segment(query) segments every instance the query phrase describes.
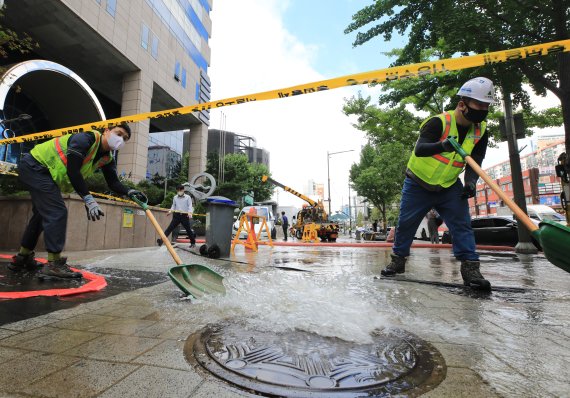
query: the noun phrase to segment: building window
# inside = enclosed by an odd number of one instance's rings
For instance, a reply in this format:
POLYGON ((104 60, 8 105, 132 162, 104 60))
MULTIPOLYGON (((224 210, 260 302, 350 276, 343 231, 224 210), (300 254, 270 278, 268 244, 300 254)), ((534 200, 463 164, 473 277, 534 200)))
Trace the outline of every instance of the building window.
POLYGON ((107 0, 106 10, 108 13, 114 17, 116 12, 116 1, 118 0, 107 0))
POLYGON ((143 23, 142 22, 141 37, 141 47, 145 49, 146 50, 148 50, 149 34, 150 32, 148 26, 147 26, 143 23))
POLYGON ((181 79, 181 84, 183 88, 186 88, 186 69, 184 68, 182 68, 181 79))
POLYGON ((174 78, 176 81, 180 81, 180 71, 181 67, 180 62, 176 61, 175 65, 174 78))
POLYGON ((152 34, 152 41, 151 50, 151 54, 153 58, 158 59, 158 43, 159 45, 158 37, 154 34, 152 34))

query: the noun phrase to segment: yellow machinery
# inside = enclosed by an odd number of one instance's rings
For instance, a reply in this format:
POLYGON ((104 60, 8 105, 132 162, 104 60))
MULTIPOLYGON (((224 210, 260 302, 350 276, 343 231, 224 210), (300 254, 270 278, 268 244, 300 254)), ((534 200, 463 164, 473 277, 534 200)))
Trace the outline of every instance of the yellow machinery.
POLYGON ((335 242, 338 236, 339 230, 339 225, 334 222, 329 222, 327 213, 324 208, 322 201, 317 202, 302 194, 274 180, 267 176, 262 176, 262 182, 269 182, 302 199, 308 203, 297 215, 296 223, 292 225, 297 239, 302 239, 305 228, 310 224, 315 224, 312 229, 316 228, 319 239, 323 242, 335 242))

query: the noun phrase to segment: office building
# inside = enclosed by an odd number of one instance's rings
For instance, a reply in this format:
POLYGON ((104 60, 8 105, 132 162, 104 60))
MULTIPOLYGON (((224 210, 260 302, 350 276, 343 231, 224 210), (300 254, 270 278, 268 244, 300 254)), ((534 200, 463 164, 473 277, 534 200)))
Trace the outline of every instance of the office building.
MULTIPOLYGON (((210 53, 209 40, 212 28, 210 16, 213 0, 6 0, 4 24, 18 32, 26 32, 38 43, 38 47, 28 54, 11 53, 2 61, 5 72, 0 79, 0 106, 3 119, 10 119, 21 113, 31 114, 32 119, 10 125, 17 135, 27 134, 123 116, 175 108, 210 101, 210 82, 208 76, 210 53)), ((205 170, 209 119, 208 112, 198 112, 186 115, 142 121, 131 125, 133 136, 120 152, 118 159, 118 172, 137 182, 147 175, 148 149, 152 144, 151 133, 175 131, 181 138, 176 140, 181 152, 190 152, 189 174, 194 175, 205 170)), ((16 157, 12 155, 31 148, 14 144, 2 154, 7 161, 16 157)))

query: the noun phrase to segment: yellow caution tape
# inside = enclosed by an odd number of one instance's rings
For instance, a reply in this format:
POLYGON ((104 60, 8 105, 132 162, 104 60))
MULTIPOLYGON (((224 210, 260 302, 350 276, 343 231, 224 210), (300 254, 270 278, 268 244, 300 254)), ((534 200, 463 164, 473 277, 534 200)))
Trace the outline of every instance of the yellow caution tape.
POLYGON ((298 85, 287 88, 268 91, 161 111, 149 112, 101 121, 94 122, 17 137, 0 140, 0 145, 11 144, 50 138, 96 129, 108 128, 121 123, 133 123, 148 119, 158 119, 258 101, 298 96, 342 87, 421 77, 480 66, 490 65, 570 51, 570 39, 558 41, 476 55, 432 61, 388 68, 298 85))
MULTIPOLYGON (((133 201, 124 199, 109 195, 94 192, 90 191, 90 195, 91 194, 95 196, 112 200, 126 203, 138 206, 138 204, 133 201)), ((192 213, 184 212, 176 210, 170 211, 172 210, 154 206, 147 206, 151 209, 159 211, 167 212, 169 211, 175 213, 181 213, 190 215, 195 216, 207 216, 204 214, 192 213)), ((0 174, 18 176, 18 174, 12 171, 8 171, 0 167, 0 174)), ((0 164, 1 167, 1 161, 0 164)))

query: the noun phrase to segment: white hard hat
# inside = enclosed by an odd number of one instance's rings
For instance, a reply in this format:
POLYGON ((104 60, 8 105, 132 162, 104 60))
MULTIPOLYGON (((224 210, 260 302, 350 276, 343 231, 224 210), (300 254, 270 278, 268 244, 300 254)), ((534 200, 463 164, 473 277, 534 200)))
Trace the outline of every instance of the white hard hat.
POLYGON ((471 98, 483 102, 488 103, 492 103, 496 102, 495 97, 495 92, 493 83, 490 79, 483 77, 476 77, 466 82, 459 90, 457 94, 458 96, 471 98))

